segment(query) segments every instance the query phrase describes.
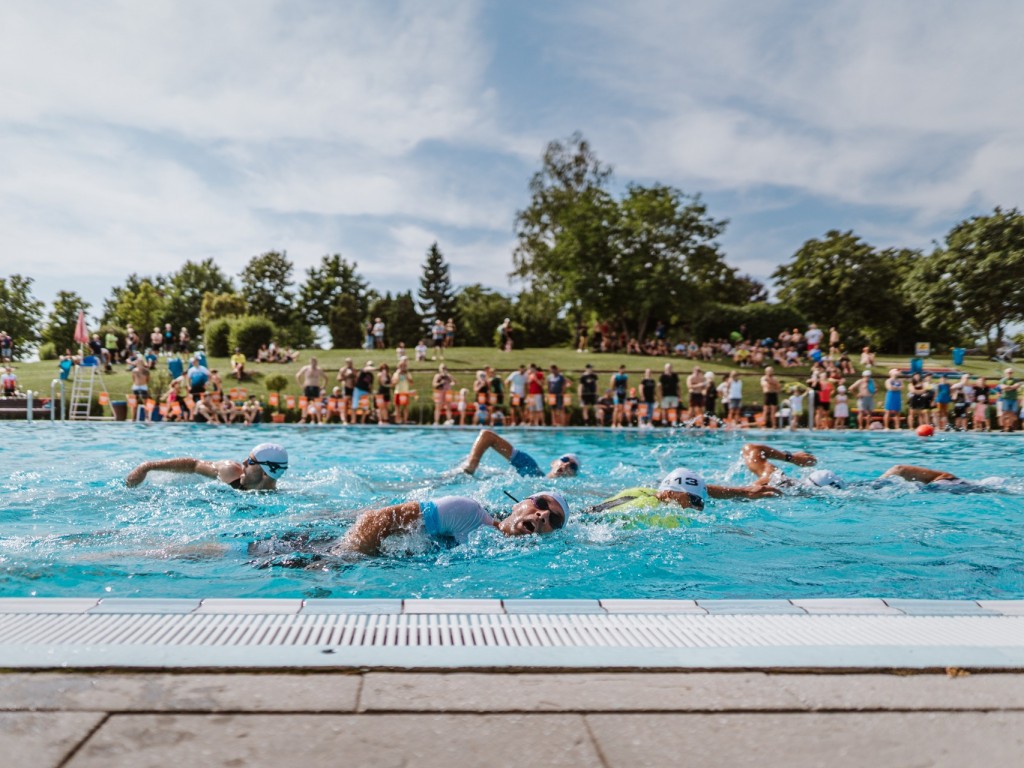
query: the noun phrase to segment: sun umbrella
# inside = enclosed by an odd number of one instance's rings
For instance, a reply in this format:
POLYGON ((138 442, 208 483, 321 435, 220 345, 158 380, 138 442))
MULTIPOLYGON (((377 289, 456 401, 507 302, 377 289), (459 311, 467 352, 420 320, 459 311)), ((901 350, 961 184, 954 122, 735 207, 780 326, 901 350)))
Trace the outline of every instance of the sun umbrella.
POLYGON ((74 334, 74 341, 78 342, 80 345, 84 345, 88 343, 90 339, 85 320, 84 310, 80 310, 78 316, 76 327, 74 334))

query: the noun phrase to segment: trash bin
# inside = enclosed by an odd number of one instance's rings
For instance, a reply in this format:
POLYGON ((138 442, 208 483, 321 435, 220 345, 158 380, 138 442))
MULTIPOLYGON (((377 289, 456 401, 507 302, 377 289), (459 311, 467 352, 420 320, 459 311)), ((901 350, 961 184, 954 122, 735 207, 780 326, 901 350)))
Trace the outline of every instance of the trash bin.
POLYGON ((963 365, 966 352, 966 348, 956 347, 952 351, 952 358, 954 366, 959 366, 963 365))
POLYGON ((126 421, 128 412, 127 401, 111 401, 110 404, 114 415, 115 421, 126 421))

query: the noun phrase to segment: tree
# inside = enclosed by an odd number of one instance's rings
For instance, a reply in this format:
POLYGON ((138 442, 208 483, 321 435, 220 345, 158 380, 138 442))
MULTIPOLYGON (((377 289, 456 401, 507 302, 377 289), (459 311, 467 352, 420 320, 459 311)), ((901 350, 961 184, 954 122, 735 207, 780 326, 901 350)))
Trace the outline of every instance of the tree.
POLYGON ((136 273, 131 273, 127 278, 123 286, 116 286, 111 289, 111 295, 105 300, 102 315, 100 319, 102 324, 110 324, 124 327, 129 323, 126 319, 118 315, 118 307, 126 296, 137 294, 144 280, 155 287, 158 293, 165 298, 167 291, 167 279, 159 275, 152 277, 141 277, 136 273))
POLYGON ((337 295, 335 303, 331 309, 328 318, 328 328, 331 336, 333 348, 356 348, 362 344, 364 337, 363 319, 366 315, 360 312, 355 297, 347 293, 337 295))
POLYGON ((423 268, 418 295, 421 315, 428 320, 439 318, 443 321, 455 317, 456 308, 454 294, 451 283, 449 267, 435 241, 429 248, 423 268))
POLYGON ((294 295, 291 290, 293 265, 284 252, 271 251, 252 258, 241 273, 242 288, 241 292, 252 314, 269 318, 279 328, 290 326, 295 318, 294 295))
POLYGON ((156 288, 147 278, 139 283, 137 290, 124 294, 117 306, 115 313, 117 317, 125 326, 132 325, 143 340, 147 342, 149 332, 155 327, 161 327, 163 319, 166 313, 166 301, 156 288))
MULTIPOLYGON (((187 327, 193 337, 202 331, 200 320, 203 298, 208 293, 220 294, 235 292, 234 284, 210 258, 197 263, 189 260, 175 273, 171 274, 166 280, 166 294, 165 321, 170 322, 176 331, 182 327, 187 327)), ((159 284, 154 282, 155 288, 159 284)))
POLYGON ((396 294, 391 304, 389 314, 385 319, 390 339, 395 343, 403 341, 409 349, 424 335, 424 327, 423 320, 417 311, 411 290, 396 294))
POLYGON ((5 331, 13 338, 15 358, 20 358, 25 352, 26 345, 33 344, 39 340, 38 330, 39 322, 44 306, 42 302, 34 298, 31 292, 32 278, 13 274, 6 278, 0 277, 0 331, 5 331))
POLYGON ((781 302, 790 304, 810 320, 824 326, 836 326, 842 329, 847 344, 867 344, 886 349, 899 341, 897 334, 907 310, 903 288, 904 275, 919 256, 915 251, 877 251, 850 231, 842 233, 832 229, 822 240, 809 240, 799 249, 790 262, 777 268, 772 276, 779 288, 777 295, 781 302))
POLYGON ((533 175, 529 185, 531 200, 528 207, 517 212, 515 225, 518 242, 513 255, 513 275, 529 281, 534 288, 545 291, 562 305, 568 305, 575 320, 589 310, 595 310, 595 299, 603 295, 615 266, 615 255, 612 243, 619 212, 616 203, 606 190, 612 174, 612 167, 602 164, 580 133, 575 133, 566 142, 551 141, 544 152, 541 169, 533 175))
POLYGON ((203 297, 200 313, 200 321, 204 329, 210 320, 224 318, 237 318, 248 314, 248 306, 243 296, 239 293, 206 293, 203 297))
POLYGON ((514 315, 515 306, 509 297, 478 284, 462 287, 456 294, 457 309, 460 319, 458 334, 466 346, 484 346, 489 347, 495 345, 495 333, 498 326, 507 317, 514 315))
POLYGON ((348 294, 353 297, 358 312, 361 317, 368 314, 370 302, 375 294, 370 289, 368 284, 357 271, 358 264, 354 262, 350 264, 338 254, 322 256, 319 268, 313 267, 307 269, 307 278, 299 290, 299 306, 303 316, 310 325, 323 327, 330 325, 330 314, 339 296, 348 294))
POLYGON ((514 344, 516 348, 536 347, 547 347, 564 345, 570 341, 573 330, 564 314, 564 305, 544 290, 534 289, 521 292, 517 297, 512 317, 513 323, 522 327, 524 332, 514 335, 514 344))
POLYGON ((43 342, 52 343, 58 354, 62 354, 65 349, 75 346, 74 336, 79 311, 88 311, 91 305, 83 299, 75 292, 59 291, 49 314, 41 336, 43 342))
POLYGON ((1004 341, 1008 325, 1024 321, 1024 216, 1016 209, 1005 211, 997 207, 991 215, 973 217, 956 225, 945 238, 945 245, 926 258, 912 274, 909 291, 918 305, 921 320, 927 328, 948 333, 959 327, 959 339, 983 336, 991 352, 1004 341))

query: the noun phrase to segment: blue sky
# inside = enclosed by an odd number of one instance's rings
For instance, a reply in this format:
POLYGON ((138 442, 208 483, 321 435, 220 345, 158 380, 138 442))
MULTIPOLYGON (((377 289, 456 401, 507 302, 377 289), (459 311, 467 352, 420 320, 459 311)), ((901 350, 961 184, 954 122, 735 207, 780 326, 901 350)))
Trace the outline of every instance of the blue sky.
POLYGON ((1020 204, 1024 172, 1024 58, 1017 54, 1024 4, 1005 2, 728 2, 573 0, 559 2, 249 0, 79 2, 7 0, 0 9, 0 228, 6 241, 2 273, 32 275, 37 297, 50 301, 58 290, 77 290, 98 310, 111 287, 129 274, 174 272, 185 260, 212 257, 233 275, 255 254, 286 249, 300 277, 326 253, 342 253, 380 290, 414 289, 428 245, 437 239, 458 285, 477 282, 508 291, 515 211, 528 201, 527 185, 547 141, 581 131, 615 172, 616 184, 661 182, 703 195, 712 216, 731 220, 721 241, 730 264, 763 280, 805 241, 833 229, 852 229, 876 246, 929 247, 962 218, 1020 204))

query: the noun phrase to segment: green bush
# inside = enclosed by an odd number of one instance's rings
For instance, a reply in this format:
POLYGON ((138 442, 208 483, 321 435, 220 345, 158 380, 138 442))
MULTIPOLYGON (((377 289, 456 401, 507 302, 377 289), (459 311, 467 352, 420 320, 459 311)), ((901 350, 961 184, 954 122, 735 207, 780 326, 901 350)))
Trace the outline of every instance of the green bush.
POLYGON ((40 360, 54 360, 58 359, 58 355, 55 344, 52 342, 45 342, 39 346, 38 355, 40 360))
POLYGON ((739 330, 741 325, 746 325, 746 339, 777 338, 780 331, 797 327, 805 328, 808 322, 801 312, 789 305, 756 302, 741 306, 720 304, 711 304, 704 315, 697 324, 696 335, 698 339, 728 338, 731 333, 739 330))
POLYGON ((289 382, 288 378, 286 376, 279 374, 276 374, 265 377, 264 384, 268 392, 284 392, 289 382))
POLYGON ((247 358, 254 359, 261 345, 270 343, 275 337, 277 330, 273 322, 266 317, 256 316, 245 316, 231 322, 230 348, 238 347, 247 358))
POLYGON ((230 320, 225 318, 219 318, 209 321, 204 330, 204 340, 206 352, 211 357, 226 357, 230 356, 232 348, 230 344, 232 331, 232 325, 230 320))

